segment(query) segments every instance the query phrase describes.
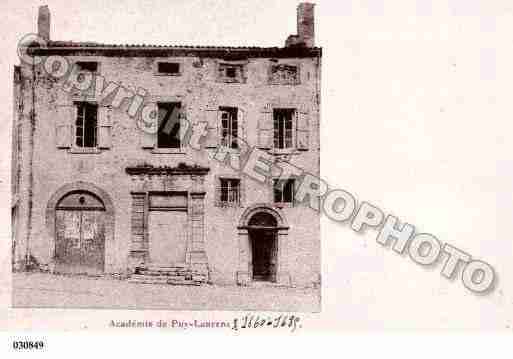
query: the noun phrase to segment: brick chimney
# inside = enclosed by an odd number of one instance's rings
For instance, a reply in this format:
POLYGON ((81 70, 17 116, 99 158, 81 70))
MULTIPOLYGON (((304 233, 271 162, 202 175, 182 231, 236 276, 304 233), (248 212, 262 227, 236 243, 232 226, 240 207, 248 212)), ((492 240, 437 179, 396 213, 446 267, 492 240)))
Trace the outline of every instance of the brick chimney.
POLYGON ((38 35, 45 40, 48 41, 50 40, 50 13, 49 9, 47 5, 43 5, 45 6, 40 6, 38 12, 38 35))
POLYGON ((300 40, 300 41, 304 42, 305 46, 310 47, 315 47, 314 30, 314 8, 315 4, 309 3, 299 3, 297 10, 297 34, 300 40))
POLYGON ((290 35, 287 40, 285 44, 286 47, 291 46, 298 46, 315 47, 314 18, 314 8, 315 4, 303 2, 298 5, 297 10, 297 35, 290 35))

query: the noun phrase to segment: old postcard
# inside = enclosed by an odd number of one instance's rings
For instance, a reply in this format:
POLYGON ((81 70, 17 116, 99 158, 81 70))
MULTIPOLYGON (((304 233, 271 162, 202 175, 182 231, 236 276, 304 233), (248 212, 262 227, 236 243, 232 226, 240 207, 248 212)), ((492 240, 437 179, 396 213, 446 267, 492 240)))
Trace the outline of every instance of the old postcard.
MULTIPOLYGON (((73 330, 127 333, 305 333, 327 331, 462 330, 511 332, 513 328, 512 243, 513 184, 510 108, 513 14, 507 1, 353 1, 112 1, 78 1, 20 2, 8 0, 1 5, 4 61, 8 72, 3 92, 1 184, 3 200, 1 299, 7 309, 0 325, 10 330, 73 330)), ((17 338, 10 341, 13 350, 42 350, 46 337, 17 338)))

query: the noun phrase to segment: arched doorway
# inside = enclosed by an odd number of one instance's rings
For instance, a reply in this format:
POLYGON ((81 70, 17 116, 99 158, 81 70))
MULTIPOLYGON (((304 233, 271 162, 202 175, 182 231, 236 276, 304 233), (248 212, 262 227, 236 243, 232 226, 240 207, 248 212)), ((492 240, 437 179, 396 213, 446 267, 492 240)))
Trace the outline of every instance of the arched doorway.
POLYGON ((236 274, 236 282, 240 285, 250 285, 255 280, 262 280, 271 281, 283 286, 291 286, 290 276, 288 272, 288 259, 287 254, 289 226, 284 215, 279 208, 274 207, 268 203, 256 203, 246 208, 241 216, 237 227, 239 244, 239 262, 236 274))
POLYGON ((273 215, 266 212, 256 212, 250 219, 248 223, 248 231, 251 248, 252 265, 251 272, 253 281, 266 281, 275 282, 276 278, 278 257, 277 222, 273 215))
POLYGON ((55 271, 60 273, 87 274, 98 274, 103 273, 105 260, 105 206, 102 200, 91 192, 77 190, 68 193, 59 200, 55 208, 55 271))

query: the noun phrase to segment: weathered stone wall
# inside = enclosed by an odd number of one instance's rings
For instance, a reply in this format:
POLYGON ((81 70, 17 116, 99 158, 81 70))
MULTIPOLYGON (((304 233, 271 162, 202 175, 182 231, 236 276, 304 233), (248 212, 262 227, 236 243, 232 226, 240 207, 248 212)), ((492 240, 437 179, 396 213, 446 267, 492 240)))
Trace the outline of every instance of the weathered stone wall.
MULTIPOLYGON (((273 203, 271 184, 262 185, 248 178, 243 179, 243 200, 240 207, 215 207, 216 177, 226 175, 242 176, 208 157, 214 149, 198 151, 185 147, 183 153, 169 154, 158 154, 141 147, 142 133, 126 112, 126 105, 110 111, 112 122, 112 147, 97 153, 80 154, 57 148, 56 122, 75 122, 69 110, 76 98, 61 89, 62 82, 54 81, 39 70, 35 87, 35 116, 32 125, 25 116, 23 144, 22 183, 20 190, 25 199, 20 202, 18 259, 23 257, 23 248, 26 243, 24 231, 29 228, 30 253, 42 264, 50 263, 54 249, 54 240, 51 236, 45 219, 48 202, 53 194, 65 185, 79 181, 90 183, 104 190, 110 197, 115 206, 114 237, 106 246, 105 272, 126 272, 130 240, 131 178, 125 171, 126 167, 144 163, 156 166, 176 166, 181 162, 209 167, 210 171, 206 177, 205 220, 206 248, 212 280, 217 283, 234 284, 239 261, 239 245, 237 227, 240 217, 245 208, 255 203, 273 203), (26 134, 31 125, 34 130, 32 197, 28 197, 30 140, 26 134), (27 224, 29 202, 32 209, 31 224, 27 224)), ((67 58, 71 61, 82 60, 99 61, 99 73, 108 81, 113 81, 135 92, 139 87, 147 90, 152 101, 180 101, 185 106, 187 119, 192 122, 204 121, 206 107, 234 106, 243 111, 243 137, 251 145, 257 145, 258 119, 265 104, 308 108, 310 115, 309 128, 309 150, 293 152, 289 161, 313 174, 319 174, 319 58, 277 59, 281 63, 300 64, 300 85, 272 85, 268 83, 269 66, 274 63, 269 59, 249 59, 247 65, 247 82, 242 84, 217 83, 217 59, 186 57, 172 59, 182 64, 182 76, 160 76, 155 74, 156 61, 170 59, 126 57, 75 56, 67 58)), ((293 285, 308 285, 318 280, 320 271, 320 248, 319 215, 312 210, 302 206, 281 209, 290 227, 285 249, 287 261, 286 265, 293 285)), ((25 86, 22 96, 25 100, 25 113, 29 113, 32 99, 29 87, 25 86)), ((24 65, 22 71, 27 83, 30 77, 30 67, 24 65)))

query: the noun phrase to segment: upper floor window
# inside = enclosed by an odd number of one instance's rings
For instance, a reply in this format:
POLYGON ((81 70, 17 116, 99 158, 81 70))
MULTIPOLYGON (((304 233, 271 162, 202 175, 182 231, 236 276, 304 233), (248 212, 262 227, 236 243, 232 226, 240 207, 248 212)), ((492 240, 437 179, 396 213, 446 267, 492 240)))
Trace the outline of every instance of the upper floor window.
POLYGON ((77 61, 76 63, 76 67, 77 65, 79 71, 83 71, 96 72, 98 71, 98 62, 92 61, 77 61))
POLYGON ((97 146, 97 120, 98 108, 97 104, 86 102, 76 102, 75 105, 77 108, 77 116, 75 126, 75 146, 83 148, 92 148, 97 146))
POLYGON ((287 149, 293 147, 293 124, 295 116, 295 109, 274 109, 273 112, 274 136, 274 148, 279 149, 287 149))
POLYGON ((232 178, 220 178, 219 197, 219 201, 223 204, 240 204, 240 179, 232 178))
POLYGON ((181 113, 181 103, 177 102, 158 102, 158 123, 157 144, 157 148, 181 148, 180 131, 181 126, 180 122, 181 118, 180 111, 181 113))
POLYGON ((236 149, 238 148, 238 144, 237 140, 238 136, 238 109, 235 107, 219 107, 220 114, 221 126, 221 145, 225 147, 236 149))
POLYGON ((283 64, 271 65, 270 78, 270 84, 294 85, 299 83, 299 71, 298 66, 294 65, 283 64))
POLYGON ((220 63, 218 69, 218 77, 219 81, 233 83, 241 83, 245 82, 244 67, 242 64, 234 64, 220 63))
POLYGON ((276 179, 273 181, 274 187, 273 185, 274 193, 274 203, 294 203, 294 192, 295 180, 291 179, 283 180, 276 179))
POLYGON ((180 63, 171 62, 159 62, 157 65, 157 71, 159 74, 168 75, 180 75, 181 73, 180 63))

